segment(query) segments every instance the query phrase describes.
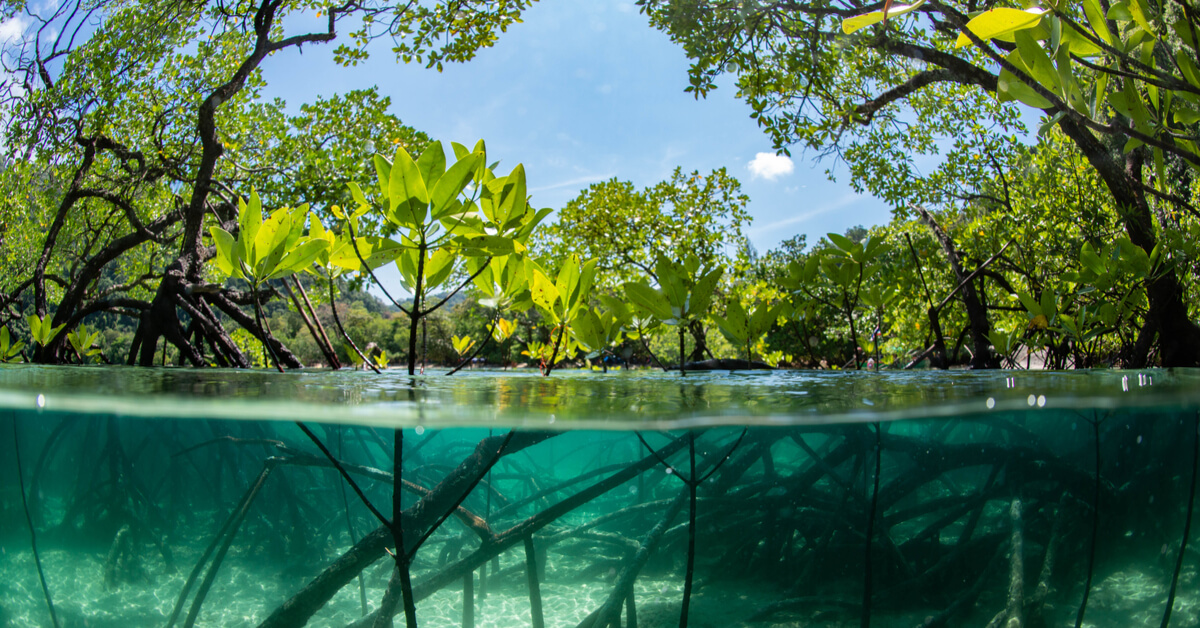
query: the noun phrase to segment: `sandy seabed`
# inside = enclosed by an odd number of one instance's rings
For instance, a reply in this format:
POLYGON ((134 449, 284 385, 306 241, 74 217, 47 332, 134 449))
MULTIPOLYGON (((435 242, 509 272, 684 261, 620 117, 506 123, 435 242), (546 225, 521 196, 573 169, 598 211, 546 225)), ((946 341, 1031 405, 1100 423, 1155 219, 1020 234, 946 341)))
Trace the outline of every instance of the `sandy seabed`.
MULTIPOLYGON (((104 585, 104 552, 72 552, 52 548, 42 550, 43 564, 62 628, 132 628, 165 626, 199 550, 181 550, 172 569, 156 554, 146 554, 141 577, 111 588, 104 585)), ((249 556, 228 556, 205 601, 196 626, 255 627, 286 598, 316 574, 320 568, 298 563, 286 568, 249 556)), ((763 628, 806 627, 854 628, 860 624, 857 613, 820 611, 780 614, 769 621, 749 623, 745 619, 779 595, 763 583, 725 583, 707 588, 699 583, 691 601, 691 628, 759 627, 763 628)), ((1150 628, 1159 626, 1169 583, 1160 575, 1128 570, 1114 572, 1093 585, 1085 626, 1092 628, 1150 628)), ((609 595, 615 572, 583 582, 561 556, 552 555, 541 590, 547 628, 574 628, 609 595)), ((31 552, 0 546, 0 627, 25 628, 51 626, 31 552)), ((476 578, 475 623, 476 628, 522 628, 530 625, 530 604, 519 551, 501 556, 501 577, 492 581, 485 597, 476 578)), ((683 583, 681 577, 640 577, 635 585, 639 628, 677 627, 683 583)), ((419 624, 425 628, 462 627, 462 591, 456 587, 444 589, 417 604, 419 624)), ((307 625, 342 628, 362 616, 360 590, 356 580, 341 590, 307 625)), ((1171 626, 1195 626, 1200 619, 1200 585, 1194 570, 1186 570, 1180 580, 1171 626)), ((374 610, 386 586, 390 565, 382 560, 362 573, 368 609, 374 610)), ((901 613, 878 613, 872 625, 890 628, 914 628, 936 609, 901 613)), ((980 604, 975 617, 962 619, 962 627, 986 623, 989 604, 980 604)), ((1073 627, 1074 610, 1065 608, 1056 613, 1055 627, 1073 627)), ((180 614, 179 626, 189 610, 190 598, 180 614)))

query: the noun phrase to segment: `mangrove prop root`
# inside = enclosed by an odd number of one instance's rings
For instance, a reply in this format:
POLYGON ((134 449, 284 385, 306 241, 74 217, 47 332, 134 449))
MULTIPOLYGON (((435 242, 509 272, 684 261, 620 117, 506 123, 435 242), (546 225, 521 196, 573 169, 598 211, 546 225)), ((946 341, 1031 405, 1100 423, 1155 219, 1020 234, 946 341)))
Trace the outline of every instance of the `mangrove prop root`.
POLYGON ((544 628, 545 624, 543 615, 542 600, 538 578, 537 557, 532 537, 531 535, 524 538, 525 564, 531 610, 531 628, 544 628))
MULTIPOLYGON (((463 502, 500 459, 516 434, 515 430, 510 430, 501 441, 494 454, 481 470, 475 472, 471 481, 461 492, 456 502, 444 512, 434 525, 430 526, 415 545, 409 554, 410 561, 412 556, 442 524, 450 515, 458 510, 463 502)), ((487 527, 486 522, 482 522, 483 527, 487 527)))
MULTIPOLYGON (((637 462, 632 463, 623 470, 580 491, 498 534, 471 554, 427 577, 414 587, 414 596, 419 601, 461 579, 464 574, 474 570, 519 542, 581 506, 629 481, 657 464, 656 456, 647 456, 637 462)), ((312 607, 313 613, 353 576, 347 572, 365 557, 353 547, 356 556, 349 558, 345 556, 319 576, 318 580, 327 579, 318 587, 311 584, 287 602, 259 627, 264 628, 299 625, 295 623, 275 623, 271 621, 291 604, 312 606, 318 593, 325 596, 318 606, 312 607), (341 582, 335 590, 329 583, 341 582), (339 565, 345 558, 347 564, 339 565)), ((657 451, 658 457, 667 457, 682 449, 689 438, 682 435, 657 451)), ((372 624, 373 615, 351 624, 351 628, 363 628, 372 624)), ((383 552, 382 545, 386 540, 374 539, 380 546, 372 561, 383 552)), ((382 535, 382 531, 378 530, 365 537, 364 541, 376 534, 382 535)), ((528 434, 518 433, 514 441, 528 434)), ((511 444, 508 453, 513 453, 511 444)))
POLYGON ((613 624, 619 624, 619 615, 622 603, 627 601, 627 624, 636 625, 636 614, 633 603, 633 584, 672 521, 679 513, 691 490, 683 492, 673 501, 661 520, 640 540, 636 551, 622 570, 611 593, 602 605, 579 624, 578 628, 606 628, 613 624))
MULTIPOLYGON (((694 577, 695 555, 695 527, 697 500, 697 487, 710 477, 727 462, 743 440, 748 430, 744 428, 738 437, 726 453, 713 461, 713 467, 702 478, 697 475, 695 444, 697 436, 695 432, 688 432, 688 438, 690 472, 686 477, 667 462, 665 457, 656 452, 639 432, 635 431, 635 434, 643 446, 671 473, 685 483, 689 490, 689 516, 687 562, 683 595, 679 624, 680 628, 685 628, 688 624, 690 601, 694 577)), ((681 337, 681 356, 682 354, 682 335, 681 337)))
POLYGON ((1050 539, 1047 544, 1039 577, 1033 593, 1026 602, 1026 608, 1030 617, 1039 616, 1046 601, 1053 592, 1052 577, 1055 567, 1058 551, 1064 532, 1068 499, 1065 493, 1059 501, 1051 531, 1050 539))
MULTIPOLYGON (((268 461, 254 483, 248 490, 237 509, 232 513, 223 542, 217 551, 209 568, 197 592, 184 623, 184 628, 190 628, 194 625, 206 596, 241 524, 244 520, 250 506, 274 468, 274 463, 268 461)), ((186 588, 181 595, 181 602, 187 592, 186 588)), ((168 627, 173 623, 177 613, 173 613, 172 620, 168 627)))
MULTIPOLYGON (((388 526, 392 525, 386 517, 378 511, 355 481, 351 477, 339 460, 337 460, 318 437, 301 421, 294 422, 302 431, 320 450, 337 470, 368 509, 383 525, 388 526)), ((398 477, 394 471, 393 476, 394 483, 398 477)))
POLYGON ((995 568, 1002 558, 1006 545, 1001 543, 993 554, 986 567, 982 570, 969 590, 945 610, 927 619, 915 628, 943 628, 948 625, 950 620, 967 611, 977 600, 990 576, 994 573, 995 568))
POLYGON ((1180 547, 1177 557, 1165 610, 1161 624, 1161 628, 1167 628, 1170 622, 1178 582, 1187 548, 1195 503, 1195 498, 1197 487, 1197 478, 1200 473, 1200 410, 1195 415, 1193 427, 1193 458, 1191 478, 1184 528, 1180 547))
POLYGON ((1093 579, 1098 533, 1101 489, 1101 472, 1099 417, 1093 417, 1091 424, 1093 428, 1094 460, 1094 482, 1093 489, 1091 533, 1087 565, 1087 574, 1082 599, 1076 617, 1075 628, 1082 628, 1093 579))
POLYGON ((881 456, 882 448, 880 423, 873 424, 875 434, 874 451, 874 477, 872 494, 868 516, 865 543, 863 596, 862 609, 860 624, 861 628, 869 628, 870 624, 872 593, 872 547, 874 527, 878 505, 881 470, 881 456))
POLYGON ((1012 528, 1010 544, 1010 574, 1006 608, 1000 612, 987 624, 987 628, 1021 628, 1025 627, 1024 614, 1024 538, 1021 499, 1013 498, 1010 504, 1009 513, 1012 528))
MULTIPOLYGON (((411 556, 406 549, 404 538, 404 530, 402 501, 403 429, 394 429, 393 478, 392 501, 393 509, 390 527, 395 550, 394 557, 397 569, 392 579, 398 577, 407 628, 417 628, 415 604, 413 596, 410 570, 411 556)), ((381 607, 378 618, 387 620, 381 623, 377 619, 376 628, 388 628, 392 614, 391 609, 386 602, 391 593, 393 583, 389 583, 388 591, 385 595, 385 602, 381 607)), ((444 521, 444 516, 439 522, 444 521)))
POLYGON ((695 437, 693 436, 689 441, 690 474, 687 483, 689 498, 689 509, 687 561, 684 589, 680 615, 679 628, 686 628, 688 624, 689 608, 694 576, 697 497, 696 466, 695 451, 695 437))
MULTIPOLYGON (((344 517, 348 535, 352 546, 358 542, 358 536, 355 527, 351 518, 348 498, 346 494, 345 483, 339 483, 339 495, 341 499, 344 517)), ((365 589, 365 583, 361 573, 357 577, 360 597, 361 615, 366 615, 369 611, 365 589)), ((345 426, 337 428, 339 456, 343 456, 343 438, 345 426)))
POLYGON ((12 420, 13 434, 14 455, 23 508, 30 535, 30 544, 44 597, 53 625, 58 628, 59 624, 52 598, 45 576, 37 544, 36 533, 30 512, 23 477, 17 421, 15 416, 10 415, 12 420))
POLYGON ((474 573, 469 573, 463 576, 463 591, 462 602, 463 606, 462 615, 462 624, 463 628, 474 628, 474 573))
POLYGON ((380 612, 374 615, 374 621, 370 624, 372 628, 393 628, 392 618, 395 613, 395 609, 403 594, 401 590, 402 586, 402 571, 397 562, 393 569, 385 593, 380 605, 380 612))
MULTIPOLYGON (((340 590, 364 569, 384 555, 390 536, 389 528, 382 525, 365 536, 306 585, 277 608, 260 624, 260 628, 279 628, 303 625, 340 590)), ((438 517, 460 498, 462 492, 498 448, 502 438, 490 437, 480 441, 473 453, 443 480, 404 513, 405 524, 408 529, 421 529, 434 523, 438 517)), ((510 455, 557 435, 549 432, 520 432, 513 435, 503 454, 510 455)))

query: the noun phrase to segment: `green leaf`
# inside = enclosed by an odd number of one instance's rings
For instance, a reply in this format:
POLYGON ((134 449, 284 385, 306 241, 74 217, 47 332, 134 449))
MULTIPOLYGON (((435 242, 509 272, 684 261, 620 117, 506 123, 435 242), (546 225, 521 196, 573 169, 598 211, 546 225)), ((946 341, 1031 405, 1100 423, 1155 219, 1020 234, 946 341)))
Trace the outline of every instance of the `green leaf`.
POLYGON ((1015 100, 1031 107, 1039 109, 1046 109, 1051 107, 1051 103, 1007 70, 1001 70, 997 86, 998 99, 1002 102, 1010 100, 1015 100))
POLYGON ((1183 77, 1194 87, 1200 88, 1200 69, 1195 60, 1195 52, 1182 48, 1176 52, 1176 59, 1181 70, 1183 77))
POLYGON ((463 254, 471 256, 490 256, 497 257, 506 256, 518 253, 522 253, 527 249, 524 245, 508 237, 495 235, 476 235, 463 237, 456 240, 457 244, 463 249, 463 254))
MULTIPOLYGON (((1045 9, 1035 8, 1024 10, 1003 7, 999 7, 985 12, 973 18, 967 23, 966 28, 981 40, 986 41, 993 39, 1011 42, 1013 34, 1037 26, 1045 13, 1045 9)), ((960 33, 955 43, 955 48, 960 48, 972 43, 969 37, 964 33, 960 33)))
POLYGON ((440 141, 434 141, 427 146, 416 162, 418 170, 427 189, 434 188, 446 171, 446 157, 440 141))
POLYGON ((10 336, 10 333, 7 327, 0 327, 0 362, 9 362, 17 358, 24 346, 23 341, 17 340, 13 343, 10 336))
POLYGON ((507 178, 506 183, 502 191, 497 213, 496 221, 505 227, 511 217, 518 218, 524 215, 527 200, 525 171, 522 164, 518 164, 507 178))
POLYGON ((1106 275, 1106 270, 1102 261, 1090 244, 1085 242, 1081 247, 1080 262, 1084 267, 1096 275, 1101 276, 1106 275))
POLYGON ((452 336, 452 345, 457 354, 464 356, 475 344, 473 339, 469 336, 456 336, 452 336))
POLYGON ((235 261, 248 261, 252 259, 254 245, 259 230, 263 222, 262 215, 261 202, 256 191, 252 189, 251 197, 248 203, 243 199, 239 197, 239 224, 238 245, 239 249, 232 258, 235 261))
POLYGON ((1034 316, 1041 315, 1044 313, 1039 303, 1033 298, 1031 294, 1025 292, 1019 291, 1010 296, 1016 297, 1021 303, 1028 313, 1034 316))
POLYGON ((532 269, 530 284, 531 297, 535 305, 545 313, 554 314, 554 305, 558 301, 560 296, 559 292, 554 284, 544 273, 537 269, 532 269))
POLYGON ((352 244, 348 237, 339 239, 329 257, 329 263, 339 268, 350 271, 357 271, 362 270, 361 255, 371 269, 379 268, 396 260, 405 247, 391 239, 374 236, 364 236, 355 239, 352 244))
POLYGON ((426 276, 425 287, 428 291, 436 288, 446 281, 454 269, 454 263, 457 259, 455 252, 448 248, 441 248, 431 254, 426 262, 424 270, 426 276))
POLYGON ((458 210, 462 206, 455 206, 454 203, 471 180, 478 163, 483 160, 483 156, 479 154, 469 154, 464 158, 460 159, 442 175, 435 186, 431 196, 433 219, 439 220, 458 210))
POLYGON ((765 303, 756 307, 748 322, 748 340, 755 343, 762 335, 766 334, 774 324, 777 318, 778 308, 765 303))
POLYGON ((559 271, 555 284, 556 290, 564 302, 564 306, 569 307, 573 303, 573 299, 580 280, 580 273, 581 267, 579 258, 575 255, 571 255, 565 259, 559 271))
POLYGON ((316 260, 319 254, 329 246, 328 240, 316 239, 318 240, 308 240, 289 251, 266 279, 270 280, 285 277, 299 272, 312 265, 316 260))
MULTIPOLYGON (((1020 58, 1027 73, 1043 87, 1053 93, 1062 92, 1058 73, 1044 49, 1027 33, 1018 31, 1015 35, 1015 41, 1020 58)), ((1015 61, 1014 57, 1010 54, 1009 61, 1015 61)))
POLYGON ((391 176, 391 164, 386 158, 379 154, 375 154, 372 161, 376 171, 379 189, 383 199, 386 203, 390 198, 390 188, 389 183, 391 176))
POLYGON ((241 278, 240 265, 236 262, 234 257, 237 247, 236 239, 229 233, 219 227, 211 227, 210 232, 213 237, 216 248, 216 254, 213 259, 219 271, 225 276, 237 277, 241 278))
POLYGON ((605 348, 607 344, 605 336, 604 326, 600 318, 594 311, 584 310, 572 321, 570 331, 577 341, 586 349, 590 351, 597 351, 605 348))
POLYGON ((1056 294, 1052 291, 1047 289, 1042 291, 1040 302, 1042 313, 1049 319, 1053 321, 1058 312, 1056 294))
POLYGON ((1133 21, 1132 13, 1128 2, 1124 1, 1113 3, 1110 7, 1107 14, 1107 18, 1114 21, 1128 22, 1133 21))
POLYGON ((859 244, 842 235, 834 233, 828 233, 827 237, 838 249, 847 254, 849 254, 859 244))
POLYGON ((661 320, 672 318, 671 305, 661 292, 640 281, 623 283, 623 289, 630 301, 636 305, 642 307, 653 316, 661 320))
POLYGON ((734 298, 726 305, 726 317, 722 318, 714 316, 721 330, 731 342, 738 346, 745 344, 749 338, 750 333, 748 316, 738 299, 734 298))
POLYGON ((401 226, 415 227, 422 225, 426 219, 429 196, 419 170, 416 164, 403 146, 399 146, 392 161, 388 189, 391 212, 401 226))
POLYGON ((689 298, 689 316, 693 318, 701 317, 708 311, 712 297, 719 282, 724 273, 724 267, 718 267, 697 280, 691 291, 689 298))
POLYGON ((1113 36, 1109 28, 1098 0, 1082 0, 1082 3, 1086 18, 1094 33, 1107 44, 1113 45, 1113 36))
POLYGON ((1148 17, 1151 13, 1144 0, 1129 0, 1128 3, 1129 12, 1132 18, 1142 29, 1151 34, 1155 32, 1149 21, 1148 17))
POLYGON ((619 321, 627 323, 632 315, 632 313, 628 305, 623 301, 613 296, 606 294, 600 294, 597 298, 610 313, 619 321))
POLYGON ((370 205, 359 185, 355 181, 350 181, 347 185, 351 192, 353 198, 360 207, 369 207, 370 205))

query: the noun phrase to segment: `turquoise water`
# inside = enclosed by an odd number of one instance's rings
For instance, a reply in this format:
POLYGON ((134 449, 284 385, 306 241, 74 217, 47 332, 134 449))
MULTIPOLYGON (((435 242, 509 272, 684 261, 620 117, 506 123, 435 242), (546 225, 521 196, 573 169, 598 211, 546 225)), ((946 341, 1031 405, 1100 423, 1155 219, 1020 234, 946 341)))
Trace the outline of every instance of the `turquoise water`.
POLYGON ((526 372, 468 372, 451 377, 341 372, 289 373, 0 366, 0 626, 53 626, 37 565, 39 561, 59 626, 185 626, 331 626, 370 626, 397 571, 392 536, 355 490, 386 520, 392 516, 396 434, 401 434, 402 520, 418 626, 530 626, 540 605, 544 626, 679 626, 686 589, 688 626, 1043 626, 1085 626, 1195 626, 1200 624, 1200 557, 1196 521, 1184 545, 1189 504, 1194 509, 1200 374, 1193 371, 1042 373, 737 373, 561 372, 548 379, 526 372), (352 487, 296 421, 307 428, 354 481, 352 487))

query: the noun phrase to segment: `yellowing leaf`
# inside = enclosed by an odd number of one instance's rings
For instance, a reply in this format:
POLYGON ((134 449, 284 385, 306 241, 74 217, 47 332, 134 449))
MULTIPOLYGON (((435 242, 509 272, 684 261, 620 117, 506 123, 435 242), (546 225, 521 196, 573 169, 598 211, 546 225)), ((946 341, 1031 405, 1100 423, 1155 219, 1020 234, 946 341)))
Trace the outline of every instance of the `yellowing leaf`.
MULTIPOLYGON (((998 39, 1011 42, 1013 34, 1018 31, 1031 28, 1037 25, 1045 13, 1045 9, 1037 8, 1022 10, 1002 7, 987 11, 973 18, 967 23, 966 28, 980 39, 985 41, 993 39, 998 39)), ((972 43, 970 39, 965 33, 961 33, 958 37, 955 44, 956 48, 960 48, 972 43)))
POLYGON ((921 0, 910 5, 893 5, 886 11, 877 11, 845 19, 842 23, 842 29, 845 34, 849 34, 866 27, 883 21, 889 19, 901 16, 914 11, 924 4, 925 0, 921 0))

